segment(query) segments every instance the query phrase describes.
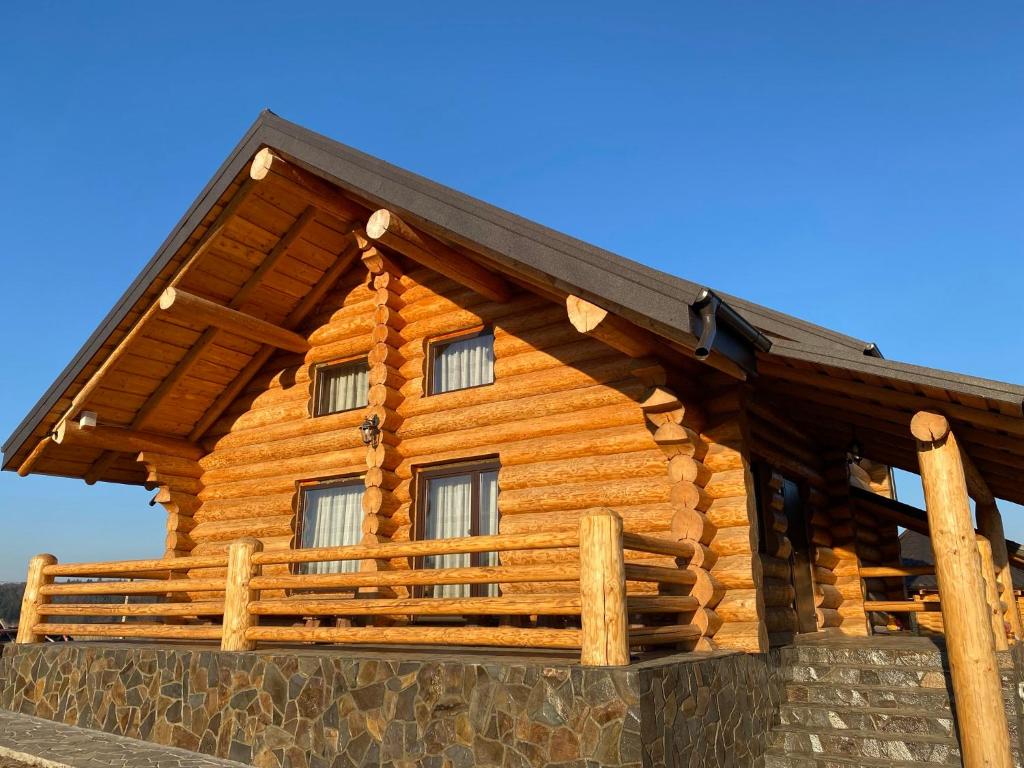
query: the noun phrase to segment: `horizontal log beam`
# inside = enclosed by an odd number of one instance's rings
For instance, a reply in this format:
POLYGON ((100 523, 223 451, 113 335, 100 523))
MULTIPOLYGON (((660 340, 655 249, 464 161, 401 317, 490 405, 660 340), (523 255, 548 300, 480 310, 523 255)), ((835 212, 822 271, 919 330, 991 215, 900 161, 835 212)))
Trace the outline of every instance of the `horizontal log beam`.
POLYGON ((372 214, 366 224, 367 237, 459 283, 496 302, 506 302, 511 294, 511 288, 503 278, 474 261, 456 252, 430 236, 417 231, 403 221, 394 213, 386 209, 380 209, 372 214))
POLYGON ((35 625, 34 630, 40 634, 79 637, 108 637, 201 640, 219 640, 223 631, 220 626, 204 626, 121 623, 106 624, 92 623, 70 624, 56 624, 43 623, 35 625))
POLYGON ((613 348, 635 358, 645 357, 653 354, 656 350, 649 334, 625 320, 586 300, 571 294, 566 297, 566 306, 568 318, 578 332, 592 336, 613 348))
POLYGON ((170 315, 184 322, 213 326, 246 339, 300 354, 307 352, 311 348, 308 340, 295 333, 268 322, 176 288, 169 288, 164 291, 159 300, 159 308, 170 315))
POLYGON ((39 606, 38 613, 43 616, 217 616, 223 615, 223 601, 195 601, 195 602, 109 604, 97 603, 52 603, 39 606))
POLYGON ((253 558, 254 563, 261 565, 308 562, 398 558, 497 551, 540 550, 579 546, 579 533, 541 533, 536 534, 487 535, 448 539, 439 539, 314 549, 290 550, 256 553, 253 558))
POLYGON ((334 216, 347 223, 360 220, 365 216, 365 209, 347 197, 336 187, 329 182, 284 158, 280 153, 268 147, 257 152, 250 166, 250 179, 256 182, 275 183, 288 188, 293 193, 304 199, 319 209, 334 216))
POLYGON ((374 644, 470 646, 578 649, 581 644, 581 632, 577 629, 556 629, 500 627, 322 627, 316 628, 294 627, 257 627, 246 630, 246 639, 256 641, 291 642, 321 642, 355 644, 374 644))
POLYGON ((48 435, 37 442, 36 446, 17 469, 17 475, 24 477, 31 473, 35 465, 41 458, 45 450, 52 443, 52 437, 48 435))
POLYGON ((136 453, 147 451, 193 460, 199 460, 205 453, 201 447, 191 442, 179 438, 120 427, 105 425, 88 426, 72 421, 64 421, 59 424, 53 436, 54 442, 59 445, 81 446, 125 453, 136 453))

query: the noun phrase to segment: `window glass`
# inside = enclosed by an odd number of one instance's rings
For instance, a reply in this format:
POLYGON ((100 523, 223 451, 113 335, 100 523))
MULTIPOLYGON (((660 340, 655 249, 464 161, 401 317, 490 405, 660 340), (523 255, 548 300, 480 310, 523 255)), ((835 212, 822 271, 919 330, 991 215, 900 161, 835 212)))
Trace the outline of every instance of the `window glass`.
POLYGON ((314 416, 320 416, 352 410, 366 406, 368 401, 368 362, 364 359, 336 365, 323 366, 316 369, 316 387, 314 416))
POLYGON ((432 347, 431 394, 436 394, 490 384, 494 382, 494 332, 488 331, 470 337, 448 342, 439 342, 432 347))
MULTIPOLYGON (((465 467, 449 472, 432 470, 424 477, 425 504, 422 533, 423 538, 432 539, 456 538, 477 535, 492 535, 498 533, 497 484, 498 473, 493 463, 476 467, 465 467)), ((495 566, 499 563, 497 552, 466 553, 424 557, 422 568, 455 568, 475 566, 495 566)), ((468 585, 436 585, 427 591, 434 597, 460 597, 472 595, 498 595, 497 584, 479 585, 475 591, 468 585)))
MULTIPOLYGON (((325 483, 302 488, 301 503, 302 518, 300 548, 308 548, 357 545, 362 537, 362 523, 363 515, 361 505, 364 489, 363 482, 354 480, 340 483, 325 483)), ((355 572, 359 570, 359 560, 305 563, 298 566, 301 574, 355 572)))

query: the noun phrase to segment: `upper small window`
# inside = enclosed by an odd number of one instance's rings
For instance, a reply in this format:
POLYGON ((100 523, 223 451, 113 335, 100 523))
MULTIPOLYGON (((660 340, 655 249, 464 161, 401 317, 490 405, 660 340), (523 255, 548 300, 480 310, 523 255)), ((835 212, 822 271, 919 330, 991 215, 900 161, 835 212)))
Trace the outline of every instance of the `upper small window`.
POLYGON ((315 373, 316 377, 313 416, 321 416, 357 409, 368 405, 368 363, 366 358, 349 362, 317 367, 315 373))
POLYGON ((469 336, 435 342, 430 347, 429 394, 436 394, 492 384, 494 380, 494 335, 492 330, 484 330, 469 336))

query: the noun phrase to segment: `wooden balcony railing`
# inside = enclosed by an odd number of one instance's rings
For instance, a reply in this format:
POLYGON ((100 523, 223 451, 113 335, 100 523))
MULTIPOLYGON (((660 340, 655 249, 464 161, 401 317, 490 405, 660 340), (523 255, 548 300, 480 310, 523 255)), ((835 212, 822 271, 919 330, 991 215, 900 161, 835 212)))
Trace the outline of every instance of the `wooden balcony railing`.
POLYGON ((610 510, 595 510, 582 517, 577 532, 503 535, 266 552, 255 538, 232 542, 227 555, 63 565, 50 555, 38 555, 30 562, 18 638, 19 643, 38 642, 46 635, 219 641, 224 651, 252 650, 258 642, 439 645, 579 649, 582 664, 607 666, 629 663, 630 648, 696 642, 705 630, 689 619, 701 607, 699 598, 689 593, 698 578, 685 564, 695 557, 708 555, 701 544, 623 533, 620 517, 610 510), (558 563, 406 569, 311 574, 263 575, 265 566, 360 560, 379 560, 526 550, 568 550, 576 555, 558 563), (494 596, 422 597, 414 589, 442 585, 480 585, 570 583, 578 587, 543 593, 494 596), (287 620, 307 617, 346 619, 384 617, 413 622, 405 625, 327 626, 288 625, 287 620), (96 604, 74 599, 94 595, 157 596, 161 602, 138 604, 96 604), (682 567, 625 564, 625 550, 677 558, 682 567), (498 626, 458 624, 430 626, 419 623, 451 617, 498 617, 498 626), (657 583, 659 595, 627 595, 627 582, 657 583), (519 626, 515 623, 540 624, 536 617, 563 617, 561 626, 519 626), (410 597, 381 597, 378 593, 395 587, 409 588, 410 597), (199 569, 224 569, 224 576, 188 576, 199 569), (109 580, 55 583, 57 578, 97 578, 109 580), (111 617, 110 622, 88 623, 74 617, 111 617), (368 598, 358 594, 367 588, 378 592, 368 598))

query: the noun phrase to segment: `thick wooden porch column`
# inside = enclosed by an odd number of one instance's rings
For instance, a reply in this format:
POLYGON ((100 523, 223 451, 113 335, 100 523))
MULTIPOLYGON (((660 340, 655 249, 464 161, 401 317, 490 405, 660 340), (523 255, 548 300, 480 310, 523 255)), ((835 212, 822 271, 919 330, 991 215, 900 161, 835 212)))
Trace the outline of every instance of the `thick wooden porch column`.
POLYGON ((993 636, 960 449, 945 417, 939 414, 921 411, 911 421, 911 431, 915 437, 932 541, 963 759, 964 768, 1009 768, 1013 765, 1009 743, 1009 733, 993 636))

